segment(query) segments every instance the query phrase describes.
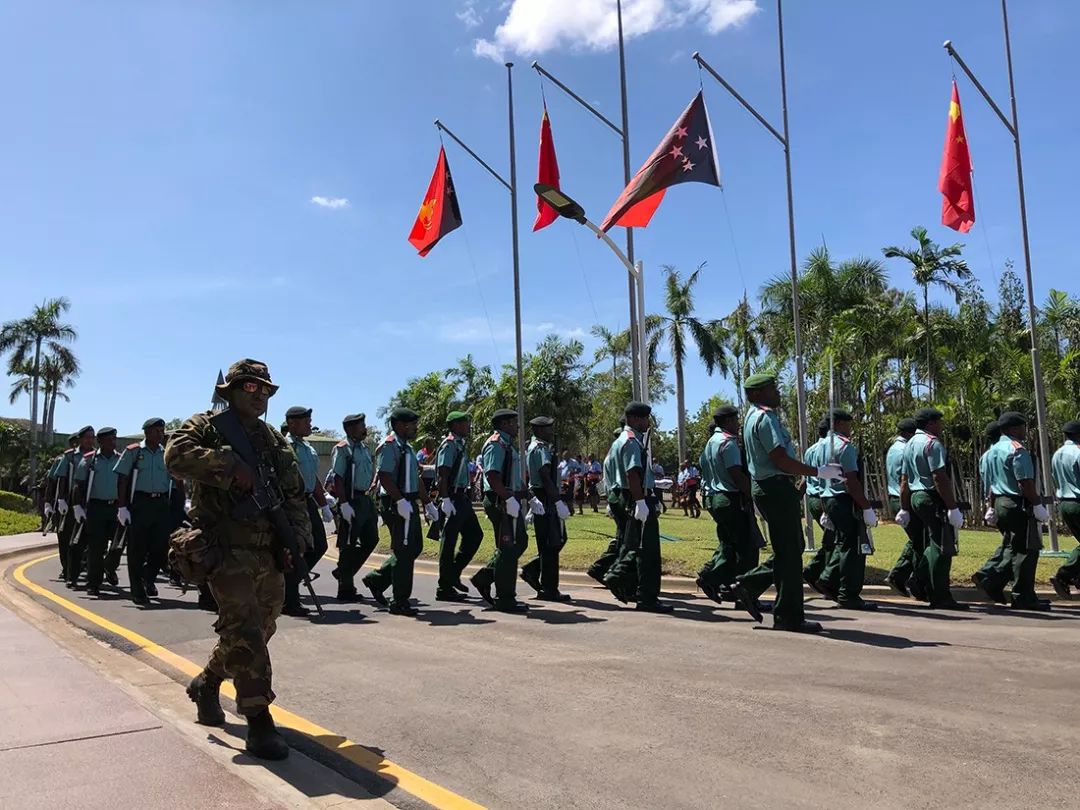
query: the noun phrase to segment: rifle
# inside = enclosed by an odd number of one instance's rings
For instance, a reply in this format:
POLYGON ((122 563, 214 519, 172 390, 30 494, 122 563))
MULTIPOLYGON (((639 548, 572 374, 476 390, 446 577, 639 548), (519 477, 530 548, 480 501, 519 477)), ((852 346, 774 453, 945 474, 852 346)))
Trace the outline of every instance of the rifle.
MULTIPOLYGON (((126 545, 128 531, 131 524, 131 520, 126 524, 118 526, 110 543, 107 555, 112 556, 114 552, 118 552, 117 563, 122 556, 126 545)), ((127 502, 130 506, 134 493, 139 471, 137 465, 140 456, 136 455, 135 461, 133 463, 132 472, 128 492, 127 502)))
POLYGON ((211 422, 241 460, 245 462, 256 475, 252 492, 234 505, 231 515, 234 520, 243 521, 250 520, 260 513, 265 513, 269 520, 277 540, 290 555, 293 567, 302 580, 321 618, 325 615, 312 584, 308 567, 299 546, 299 542, 283 508, 285 497, 276 478, 275 471, 263 463, 254 448, 249 437, 232 409, 227 409, 211 417, 211 422))
MULTIPOLYGON (((458 457, 447 479, 447 486, 448 498, 455 485, 465 460, 465 449, 459 449, 458 457)), ((430 525, 427 535, 428 539, 437 540, 440 536, 447 519, 440 511, 440 517, 430 525)), ((449 442, 453 444, 455 441, 448 436, 443 442, 449 442)))
MULTIPOLYGON (((95 476, 95 471, 97 455, 96 452, 90 465, 83 506, 84 510, 88 508, 90 497, 95 476)), ((80 539, 86 524, 88 515, 83 520, 79 522, 77 531, 71 541, 71 545, 77 545, 80 539)))

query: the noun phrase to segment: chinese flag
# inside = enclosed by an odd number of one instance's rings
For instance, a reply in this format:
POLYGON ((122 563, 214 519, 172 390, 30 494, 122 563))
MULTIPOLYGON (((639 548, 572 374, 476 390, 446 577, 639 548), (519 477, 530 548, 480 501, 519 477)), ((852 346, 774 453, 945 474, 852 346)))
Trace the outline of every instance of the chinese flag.
MULTIPOLYGON (((549 185, 559 190, 559 171, 556 153, 553 141, 549 117, 545 103, 542 120, 540 136, 537 182, 549 185)), ((558 213, 538 196, 537 201, 537 207, 538 213, 533 226, 533 232, 537 231, 549 225, 558 218, 558 213)))
POLYGON ((626 187, 605 218, 600 228, 605 231, 616 225, 628 227, 647 227, 669 186, 685 182, 701 182, 716 186, 721 184, 710 124, 702 93, 700 90, 667 135, 626 187))
POLYGON ((943 196, 942 223, 948 227, 966 234, 975 222, 971 160, 963 122, 957 87, 955 79, 952 84, 952 93, 943 154, 938 183, 938 187, 943 196))
POLYGON ((461 226, 462 219, 455 192, 451 174, 444 148, 440 147, 437 163, 428 188, 409 236, 408 241, 417 248, 421 257, 426 256, 442 237, 461 226))

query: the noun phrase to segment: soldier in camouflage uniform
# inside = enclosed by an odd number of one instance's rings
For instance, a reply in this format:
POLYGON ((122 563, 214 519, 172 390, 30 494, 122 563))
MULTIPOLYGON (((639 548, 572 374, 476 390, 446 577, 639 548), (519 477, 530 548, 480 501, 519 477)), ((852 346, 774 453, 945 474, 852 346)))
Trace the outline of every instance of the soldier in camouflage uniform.
MULTIPOLYGON (((210 412, 193 415, 171 437, 165 451, 169 472, 193 482, 191 524, 209 535, 223 550, 223 561, 209 574, 209 588, 218 602, 219 614, 214 627, 220 638, 204 671, 189 683, 188 694, 198 707, 198 722, 216 726, 225 723, 217 692, 224 677, 234 679, 237 709, 248 721, 247 750, 259 758, 282 759, 288 755, 288 746, 275 727, 268 707, 275 697, 271 684, 271 664, 267 644, 274 633, 285 595, 282 568, 291 562, 281 550, 265 511, 243 521, 233 517, 234 506, 248 495, 256 482, 254 472, 228 445, 212 423, 210 412)), ((283 508, 301 546, 313 545, 303 482, 291 449, 279 432, 261 420, 269 398, 279 389, 271 380, 266 364, 246 358, 233 364, 218 391, 238 417, 255 451, 275 474, 285 499, 283 508)))

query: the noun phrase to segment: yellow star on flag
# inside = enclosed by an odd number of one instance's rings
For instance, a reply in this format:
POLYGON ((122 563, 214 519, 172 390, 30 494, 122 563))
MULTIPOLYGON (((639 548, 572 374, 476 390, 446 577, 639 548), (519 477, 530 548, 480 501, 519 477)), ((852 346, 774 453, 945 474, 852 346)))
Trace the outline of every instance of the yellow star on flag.
POLYGON ((951 101, 950 104, 949 114, 950 120, 955 122, 960 116, 960 107, 958 103, 954 101, 951 101))

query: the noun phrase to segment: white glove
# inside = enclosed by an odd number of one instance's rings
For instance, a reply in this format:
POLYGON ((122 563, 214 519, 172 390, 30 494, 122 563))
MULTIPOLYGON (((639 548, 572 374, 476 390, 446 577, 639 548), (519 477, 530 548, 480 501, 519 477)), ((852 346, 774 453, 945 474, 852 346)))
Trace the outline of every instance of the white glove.
POLYGON ((451 498, 447 497, 442 499, 441 498, 440 507, 442 512, 445 517, 448 518, 456 513, 456 511, 451 498))
POLYGON ((649 509, 646 501, 643 499, 635 501, 633 517, 637 520, 643 523, 649 518, 649 509))
POLYGON ((49 503, 44 503, 44 514, 47 519, 53 512, 53 506, 49 503))
POLYGON ((1049 521, 1050 515, 1046 506, 1042 504, 1036 504, 1033 509, 1033 515, 1036 520, 1041 523, 1045 523, 1049 521))
POLYGON ((329 503, 321 507, 321 512, 322 518, 324 522, 332 522, 333 518, 329 503))
POLYGON ((342 502, 340 509, 342 517, 346 522, 352 522, 355 515, 355 511, 348 502, 342 502))
POLYGON ((826 513, 823 512, 819 520, 819 523, 823 529, 827 531, 834 530, 834 525, 831 520, 826 513))
POLYGON ((964 516, 958 508, 953 508, 948 511, 948 522, 954 527, 958 529, 962 527, 964 523, 964 516))
POLYGON ((565 521, 572 514, 564 501, 560 500, 556 502, 556 511, 560 520, 565 521))
POLYGON ((121 525, 127 525, 131 520, 131 515, 129 509, 126 507, 119 507, 117 514, 117 519, 121 525))
POLYGON ((67 502, 63 499, 58 499, 57 504, 57 509, 61 515, 66 515, 69 509, 67 502))
POLYGON ((396 503, 396 508, 397 512, 401 518, 406 519, 410 517, 414 511, 411 503, 402 497, 396 503))
POLYGON ((192 502, 190 499, 186 499, 185 502, 184 506, 185 512, 189 512, 191 510, 192 506, 192 502))
POLYGON ((840 480, 843 476, 843 472, 840 464, 831 463, 818 467, 816 477, 826 480, 840 480))
POLYGON ((505 502, 506 514, 513 519, 516 519, 520 514, 521 509, 519 501, 514 496, 510 496, 505 502))
POLYGON ((864 523, 868 528, 872 528, 878 524, 878 519, 875 510, 871 508, 863 509, 862 515, 864 523))
POLYGON ((613 516, 613 512, 610 503, 606 506, 605 514, 607 517, 612 518, 613 516))
POLYGON ((546 516, 546 510, 543 504, 538 497, 532 496, 528 502, 531 513, 535 516, 546 516))
POLYGON ((900 509, 895 516, 895 523, 903 528, 909 525, 911 518, 910 512, 904 509, 900 509))
POLYGON ((83 522, 86 517, 86 512, 84 507, 80 505, 76 505, 74 508, 74 516, 78 522, 83 522))
POLYGON ((435 504, 429 502, 424 507, 427 518, 429 522, 433 523, 439 521, 439 511, 435 504))
POLYGON ((984 515, 984 521, 988 526, 995 527, 997 524, 997 520, 996 513, 993 507, 988 507, 984 515))

